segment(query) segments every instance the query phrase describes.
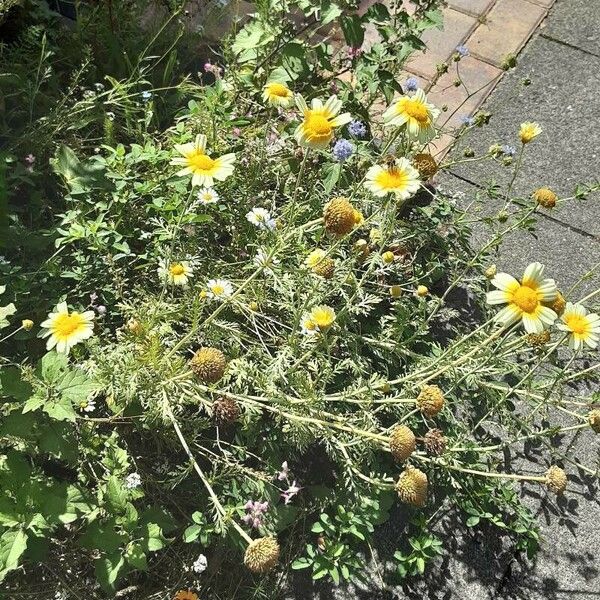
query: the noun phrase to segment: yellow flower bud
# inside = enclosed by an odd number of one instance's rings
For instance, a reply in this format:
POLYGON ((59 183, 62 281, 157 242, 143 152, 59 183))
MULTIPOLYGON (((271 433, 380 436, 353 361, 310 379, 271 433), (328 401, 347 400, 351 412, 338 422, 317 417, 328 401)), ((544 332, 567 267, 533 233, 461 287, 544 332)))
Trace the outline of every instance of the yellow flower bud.
POLYGON ((393 263, 395 257, 392 251, 387 251, 382 254, 382 259, 385 264, 389 264, 393 263))
POLYGON ((24 319, 22 322, 22 328, 26 331, 30 331, 32 328, 34 324, 34 323, 32 320, 28 319, 24 319))
POLYGON ((389 292, 392 298, 399 298, 402 294, 402 290, 400 285, 392 285, 389 290, 389 292))
POLYGON ((416 292, 418 297, 424 297, 428 295, 429 291, 427 286, 423 285, 419 285, 416 292))

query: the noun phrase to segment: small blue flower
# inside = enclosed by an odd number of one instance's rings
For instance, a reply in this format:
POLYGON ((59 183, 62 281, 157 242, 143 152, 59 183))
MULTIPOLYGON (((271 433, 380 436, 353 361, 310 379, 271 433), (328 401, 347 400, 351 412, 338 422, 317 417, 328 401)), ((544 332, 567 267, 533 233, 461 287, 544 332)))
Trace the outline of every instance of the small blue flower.
POLYGON ((475 121, 476 120, 472 117, 467 115, 463 115, 462 117, 461 115, 461 121, 464 125, 469 126, 470 126, 474 125, 475 121))
POLYGON ((456 47, 456 52, 462 57, 470 56, 469 55, 469 51, 467 47, 463 45, 460 45, 456 47))
POLYGON ((152 92, 148 91, 143 91, 141 94, 142 100, 146 102, 150 100, 152 97, 152 92))
POLYGON ((341 162, 346 160, 353 154, 354 150, 354 145, 346 139, 339 139, 335 144, 333 148, 333 154, 336 159, 341 162))
POLYGON ((418 86, 418 80, 414 77, 410 77, 406 79, 405 84, 405 89, 408 91, 413 91, 417 90, 418 86))
POLYGON ((502 153, 508 156, 513 156, 517 153, 515 147, 509 145, 506 145, 502 146, 502 153))
POLYGON ((357 120, 353 120, 348 126, 348 130, 350 134, 357 138, 362 138, 366 136, 367 130, 366 125, 362 122, 357 120))

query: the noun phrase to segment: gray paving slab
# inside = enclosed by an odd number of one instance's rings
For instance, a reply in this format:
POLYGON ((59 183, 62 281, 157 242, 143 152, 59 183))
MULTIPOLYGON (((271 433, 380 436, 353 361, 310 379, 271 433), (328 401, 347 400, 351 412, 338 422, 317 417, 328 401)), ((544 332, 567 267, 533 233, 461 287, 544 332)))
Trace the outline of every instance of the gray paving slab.
MULTIPOLYGON (((460 159, 462 150, 467 146, 473 148, 479 155, 495 143, 520 147, 517 132, 522 121, 539 121, 544 133, 527 146, 521 169, 513 189, 518 196, 527 197, 538 187, 549 187, 562 197, 572 196, 577 184, 600 180, 600 59, 575 49, 538 36, 524 50, 515 69, 507 74, 482 108, 492 114, 490 125, 470 131, 451 154, 451 159, 460 159), (525 80, 531 81, 529 85, 524 85, 525 80)), ((551 216, 591 234, 600 236, 600 193, 594 193, 585 200, 567 203, 548 212, 551 216)), ((457 165, 451 169, 454 173, 473 181, 492 178, 502 183, 508 182, 513 175, 513 167, 505 167, 500 162, 493 164, 487 162, 457 165)), ((597 19, 600 24, 600 1, 597 1, 597 19)))
POLYGON ((555 5, 548 20, 545 34, 594 54, 600 57, 600 18, 598 14, 598 0, 558 0, 555 5))

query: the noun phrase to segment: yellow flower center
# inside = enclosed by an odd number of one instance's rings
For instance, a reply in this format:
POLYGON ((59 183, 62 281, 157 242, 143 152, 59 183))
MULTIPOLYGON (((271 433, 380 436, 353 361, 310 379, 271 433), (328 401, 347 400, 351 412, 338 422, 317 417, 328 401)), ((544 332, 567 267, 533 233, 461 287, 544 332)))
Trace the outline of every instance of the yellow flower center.
POLYGON ((539 301, 537 293, 530 287, 521 285, 515 292, 512 298, 512 302, 518 306, 523 311, 527 313, 533 313, 539 305, 539 301))
POLYGON ((215 295, 220 295, 224 293, 224 287, 221 285, 217 284, 212 287, 211 290, 215 295))
POLYGON ((322 329, 326 329, 330 327, 334 322, 335 318, 333 311, 321 308, 317 308, 312 311, 311 318, 315 325, 322 329))
POLYGON ((419 123, 424 124, 429 121, 429 114, 426 107, 423 103, 416 99, 410 99, 406 101, 404 107, 404 111, 411 117, 418 121, 419 123))
POLYGON ((305 123, 305 127, 312 136, 320 138, 324 138, 332 134, 332 127, 328 119, 324 116, 320 114, 309 114, 306 119, 305 123))
POLYGON ((279 97, 285 98, 289 96, 290 91, 285 85, 278 83, 269 84, 268 92, 272 95, 279 97))
POLYGON ((376 182, 380 185, 382 189, 394 190, 395 189, 403 189, 407 184, 407 177, 406 172, 393 167, 379 173, 376 178, 376 182))
POLYGON ((71 314, 62 313, 57 316, 53 324, 53 331, 55 335, 61 338, 68 338, 80 328, 85 325, 85 322, 79 313, 75 312, 71 314))
POLYGON ((181 264, 174 264, 170 266, 169 270, 171 275, 173 276, 177 276, 182 275, 185 273, 185 269, 183 265, 181 264))
POLYGON ((204 153, 198 152, 199 153, 192 154, 188 156, 189 165, 193 168, 200 171, 211 171, 214 167, 216 161, 212 159, 204 153))
POLYGON ((574 333, 582 335, 586 333, 588 329, 588 324, 587 319, 583 316, 575 314, 571 314, 565 318, 565 322, 571 331, 574 333))

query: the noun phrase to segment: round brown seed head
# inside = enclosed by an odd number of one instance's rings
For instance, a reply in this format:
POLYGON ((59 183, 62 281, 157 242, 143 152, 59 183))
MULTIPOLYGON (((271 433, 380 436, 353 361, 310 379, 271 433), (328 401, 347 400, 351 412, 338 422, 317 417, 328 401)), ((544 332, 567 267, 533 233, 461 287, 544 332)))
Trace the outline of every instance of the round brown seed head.
POLYGON ((311 269, 315 274, 324 278, 329 279, 333 277, 335 270, 335 260, 328 257, 324 257, 311 269))
POLYGON ((560 290, 553 301, 548 303, 544 303, 544 305, 552 309, 558 316, 562 315, 566 307, 566 301, 560 290))
POLYGON ((392 455, 396 461, 401 462, 409 458, 414 451, 416 446, 416 439, 414 434, 410 428, 405 425, 400 425, 394 429, 390 437, 389 444, 390 450, 392 455))
POLYGON ((258 573, 262 574, 271 571, 277 564, 279 559, 280 547, 275 537, 263 537, 252 541, 247 548, 244 557, 244 563, 249 570, 254 573, 258 573))
POLYGON ((324 222, 327 232, 340 236, 351 232, 357 223, 357 212, 349 201, 343 197, 336 197, 326 204, 323 214, 324 222))
POLYGON ((418 408, 426 417, 431 418, 437 415, 442 410, 445 401, 444 396, 440 388, 435 385, 426 385, 421 390, 416 402, 418 408))
POLYGON ((419 173, 421 179, 424 181, 431 179, 436 173, 438 169, 438 165, 433 156, 427 153, 421 153, 414 156, 412 161, 414 166, 419 173))
POLYGON ((227 363, 224 354, 218 349, 207 347, 201 347, 194 355, 190 362, 190 366, 193 371, 203 383, 215 383, 223 376, 227 363))
POLYGON ((395 488, 401 501, 416 506, 421 507, 425 505, 427 497, 428 482, 426 474, 412 466, 408 466, 400 475, 395 485, 395 488))
POLYGON ((432 429, 427 432, 424 437, 424 444, 426 449, 429 454, 436 456, 441 456, 445 452, 447 444, 446 439, 443 433, 440 429, 432 429))
POLYGON ((547 344, 550 339, 550 334, 549 330, 545 330, 538 334, 526 334, 526 340, 528 345, 534 348, 540 348, 547 344))
POLYGON ((548 209, 553 208, 556 204, 557 200, 557 196, 551 189, 547 188, 538 188, 533 194, 533 199, 541 206, 548 209))
POLYGON ((213 417, 218 425, 230 425, 236 422, 241 413, 240 408, 236 401, 233 398, 223 397, 214 401, 212 407, 213 417))
POLYGON ((587 414, 588 422, 593 431, 600 434, 600 409, 594 409, 587 414))
POLYGON ((551 491, 558 495, 563 493, 566 489, 567 485, 567 477, 563 469, 553 464, 548 470, 546 474, 546 478, 545 483, 547 488, 551 491))

